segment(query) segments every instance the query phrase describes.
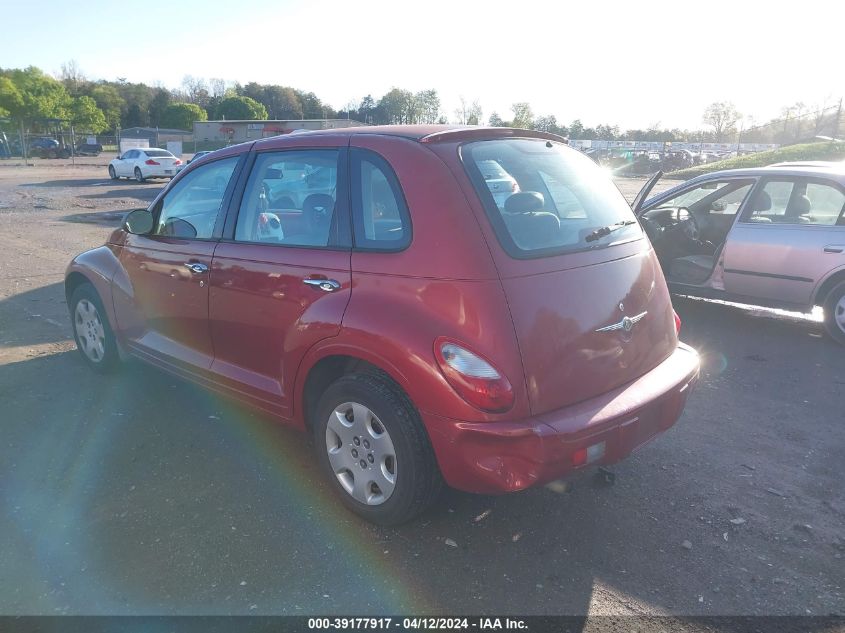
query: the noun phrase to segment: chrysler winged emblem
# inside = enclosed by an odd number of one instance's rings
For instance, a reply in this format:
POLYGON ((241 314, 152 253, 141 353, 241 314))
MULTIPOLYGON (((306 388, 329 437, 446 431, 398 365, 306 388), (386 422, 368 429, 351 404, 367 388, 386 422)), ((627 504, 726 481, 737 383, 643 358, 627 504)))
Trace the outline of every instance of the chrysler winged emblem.
POLYGON ((631 317, 625 315, 619 322, 595 330, 595 332, 600 332, 623 331, 627 333, 633 329, 634 325, 644 318, 647 314, 647 310, 641 313, 631 317))

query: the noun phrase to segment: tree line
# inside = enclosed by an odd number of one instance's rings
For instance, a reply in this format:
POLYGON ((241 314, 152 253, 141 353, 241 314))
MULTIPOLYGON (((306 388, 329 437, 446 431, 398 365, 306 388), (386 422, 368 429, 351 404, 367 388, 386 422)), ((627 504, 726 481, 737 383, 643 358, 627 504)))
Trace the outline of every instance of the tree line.
POLYGON ((187 75, 176 89, 130 82, 123 77, 112 81, 87 79, 74 61, 63 64, 56 78, 33 66, 23 69, 0 69, 0 115, 34 130, 44 127, 45 120, 56 119, 73 124, 81 131, 96 133, 111 132, 130 127, 155 127, 191 130, 193 121, 345 118, 369 124, 456 123, 474 125, 508 126, 539 130, 574 139, 676 141, 700 141, 793 142, 825 132, 835 136, 839 129, 841 102, 836 112, 829 103, 814 108, 798 103, 783 109, 783 117, 757 126, 752 118, 742 116, 731 102, 714 102, 705 109, 701 120, 707 129, 668 129, 656 123, 644 129, 624 129, 608 123, 588 127, 579 118, 565 124, 550 114, 535 114, 528 102, 514 102, 505 118, 494 110, 485 121, 483 108, 477 99, 469 102, 462 97, 451 116, 444 112, 438 92, 433 89, 413 91, 395 87, 377 99, 370 94, 337 110, 313 93, 282 85, 256 83, 230 83, 218 78, 205 79, 187 75))

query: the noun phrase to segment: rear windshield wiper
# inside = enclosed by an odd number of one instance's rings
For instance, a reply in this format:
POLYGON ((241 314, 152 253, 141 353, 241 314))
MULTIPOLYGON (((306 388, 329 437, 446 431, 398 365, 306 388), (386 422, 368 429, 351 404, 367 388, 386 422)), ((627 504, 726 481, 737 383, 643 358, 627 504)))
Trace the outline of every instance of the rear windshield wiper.
POLYGON ((624 220, 626 221, 621 221, 614 224, 598 228, 591 232, 585 237, 585 241, 590 242, 595 241, 625 226, 628 226, 636 223, 636 220, 624 220))

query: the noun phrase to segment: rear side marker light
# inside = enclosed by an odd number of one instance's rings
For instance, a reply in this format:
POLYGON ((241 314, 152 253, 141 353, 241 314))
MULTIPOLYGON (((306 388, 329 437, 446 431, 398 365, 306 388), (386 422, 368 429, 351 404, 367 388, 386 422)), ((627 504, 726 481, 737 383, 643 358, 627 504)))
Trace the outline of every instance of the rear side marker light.
POLYGON ((505 412, 513 406, 514 398, 513 390, 507 378, 487 360, 463 346, 446 338, 440 337, 435 341, 434 350, 436 360, 449 385, 467 402, 478 409, 489 412, 505 412))
POLYGON ((676 330, 676 334, 680 334, 682 322, 678 314, 673 309, 674 321, 676 330))

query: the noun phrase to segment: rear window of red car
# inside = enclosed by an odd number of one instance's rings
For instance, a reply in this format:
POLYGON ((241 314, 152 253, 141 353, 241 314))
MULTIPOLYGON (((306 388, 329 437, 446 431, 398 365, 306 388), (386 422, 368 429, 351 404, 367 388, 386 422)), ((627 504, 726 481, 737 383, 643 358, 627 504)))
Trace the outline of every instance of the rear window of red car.
POLYGON ((533 258, 604 247, 642 237, 642 232, 628 204, 607 173, 579 152, 553 141, 521 139, 498 139, 466 143, 461 149, 462 159, 501 244, 510 255, 517 258, 533 258), (491 163, 503 172, 494 179, 486 178, 491 163))

